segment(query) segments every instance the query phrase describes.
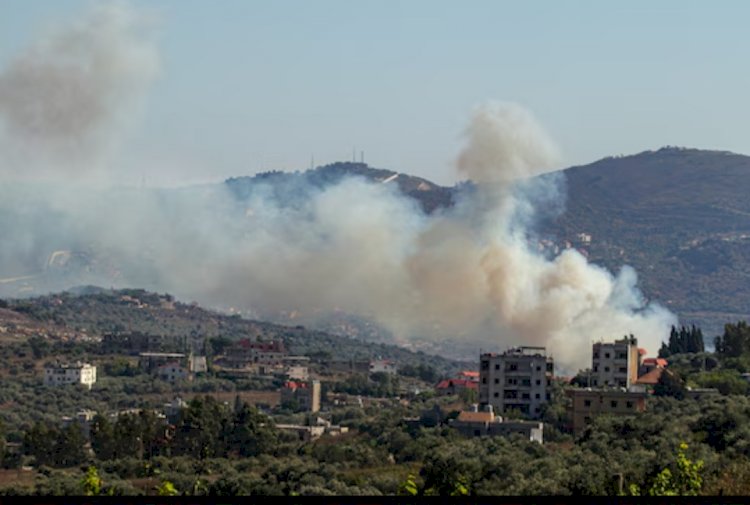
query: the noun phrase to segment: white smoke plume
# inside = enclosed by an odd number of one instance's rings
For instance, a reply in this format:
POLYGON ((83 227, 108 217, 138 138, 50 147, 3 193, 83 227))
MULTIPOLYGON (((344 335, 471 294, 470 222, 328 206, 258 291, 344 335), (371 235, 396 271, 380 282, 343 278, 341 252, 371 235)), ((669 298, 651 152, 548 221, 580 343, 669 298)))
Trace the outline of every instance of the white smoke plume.
MULTIPOLYGON (((279 200, 270 185, 256 184, 246 199, 239 199, 223 185, 175 190, 92 190, 78 183, 72 187, 0 184, 1 276, 33 273, 55 249, 83 251, 86 274, 69 280, 70 284, 89 282, 107 286, 132 286, 168 292, 212 306, 268 311, 297 310, 305 314, 337 309, 376 320, 400 338, 450 339, 501 351, 509 345, 545 345, 563 370, 572 371, 589 363, 591 340, 619 338, 631 333, 653 354, 675 318, 661 306, 644 303, 631 268, 614 276, 571 249, 552 259, 537 253, 531 231, 537 213, 551 207, 559 211, 562 200, 559 175, 536 176, 555 164, 557 149, 527 111, 514 104, 490 104, 477 109, 466 131, 466 146, 458 157, 457 168, 477 184, 460 192, 455 206, 427 216, 392 184, 375 184, 353 177, 323 188, 300 187, 308 197, 295 199, 294 205, 279 200)), ((85 22, 68 33, 39 44, 0 74, 0 110, 6 126, 5 140, 25 148, 28 141, 52 156, 98 157, 98 136, 111 134, 110 126, 130 86, 151 79, 159 61, 148 46, 131 37, 131 13, 119 6, 98 11, 104 22, 85 22), (66 90, 63 98, 47 99, 49 81, 66 90)), ((5 162, 0 174, 13 174, 22 167, 5 162)))
POLYGON ((24 164, 24 173, 2 174, 31 179, 87 175, 99 168, 113 149, 132 110, 159 70, 158 53, 149 36, 145 19, 125 3, 97 3, 86 16, 68 25, 60 26, 37 40, 0 71, 0 147, 3 153, 3 166, 24 164))

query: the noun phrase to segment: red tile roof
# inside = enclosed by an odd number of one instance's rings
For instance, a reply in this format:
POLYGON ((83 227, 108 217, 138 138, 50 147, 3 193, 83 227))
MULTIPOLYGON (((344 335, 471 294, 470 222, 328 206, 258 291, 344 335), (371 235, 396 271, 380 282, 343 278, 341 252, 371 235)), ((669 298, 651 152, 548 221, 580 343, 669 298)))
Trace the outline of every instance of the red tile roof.
POLYGON ((447 389, 451 387, 455 387, 471 389, 478 389, 478 383, 472 380, 468 379, 448 379, 440 382, 436 387, 436 389, 447 389))
POLYGON ((302 382, 301 382, 288 381, 284 383, 283 387, 287 389, 292 389, 294 390, 307 387, 307 384, 302 382))
POLYGON ((667 366, 668 364, 667 360, 663 358, 647 358, 643 360, 643 364, 646 365, 650 365, 659 367, 663 368, 667 366))
POLYGON ((658 382, 662 374, 665 371, 664 368, 657 367, 637 379, 636 384, 649 385, 656 385, 658 382))

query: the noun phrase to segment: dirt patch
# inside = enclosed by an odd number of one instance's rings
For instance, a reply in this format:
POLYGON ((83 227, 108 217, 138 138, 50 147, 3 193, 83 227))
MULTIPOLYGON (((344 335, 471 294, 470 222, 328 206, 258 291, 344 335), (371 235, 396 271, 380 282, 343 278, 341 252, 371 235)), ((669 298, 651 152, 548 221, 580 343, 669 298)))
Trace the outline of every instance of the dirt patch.
POLYGON ((4 487, 12 485, 17 486, 33 486, 35 479, 35 472, 32 470, 10 469, 0 469, 0 487, 4 487))

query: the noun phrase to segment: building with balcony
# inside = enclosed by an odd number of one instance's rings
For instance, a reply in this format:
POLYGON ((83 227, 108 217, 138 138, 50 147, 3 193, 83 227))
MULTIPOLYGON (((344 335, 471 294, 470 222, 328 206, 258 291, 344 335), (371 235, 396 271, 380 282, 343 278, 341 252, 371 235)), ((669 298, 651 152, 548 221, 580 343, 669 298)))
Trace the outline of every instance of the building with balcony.
POLYGON ((554 371, 554 360, 546 354, 545 347, 516 347, 508 350, 502 354, 486 353, 480 356, 479 402, 483 409, 490 404, 498 414, 506 415, 513 410, 531 417, 538 417, 541 413, 541 406, 550 400, 549 388, 554 371))
POLYGON ((90 389, 96 381, 96 367, 87 363, 77 362, 70 364, 59 364, 49 365, 45 367, 44 384, 52 386, 58 386, 74 384, 81 384, 90 389))
POLYGON ((637 382, 640 365, 640 355, 637 345, 637 339, 631 336, 609 343, 599 342, 592 345, 592 362, 591 387, 609 387, 628 388, 637 382))

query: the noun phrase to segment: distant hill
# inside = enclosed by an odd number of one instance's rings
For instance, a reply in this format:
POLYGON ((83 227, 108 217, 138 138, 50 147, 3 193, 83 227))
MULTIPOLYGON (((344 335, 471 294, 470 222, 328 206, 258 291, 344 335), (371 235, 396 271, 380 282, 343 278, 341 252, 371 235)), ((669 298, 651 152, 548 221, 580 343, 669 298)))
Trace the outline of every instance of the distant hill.
MULTIPOLYGON (((629 156, 609 157, 584 166, 572 167, 564 170, 567 198, 565 210, 555 221, 543 225, 542 234, 552 236, 560 247, 575 247, 588 256, 591 261, 616 272, 624 265, 632 265, 639 273, 639 284, 647 298, 658 301, 678 314, 683 324, 695 323, 703 327, 708 339, 722 332, 723 323, 750 318, 750 157, 729 152, 667 147, 629 156)), ((273 173, 228 180, 227 184, 239 195, 251 185, 261 181, 273 181, 281 191, 289 191, 295 180, 321 187, 336 182, 350 173, 375 181, 384 181, 398 173, 389 170, 375 169, 359 163, 337 163, 296 174, 273 173)), ((399 174, 391 183, 397 183, 402 192, 418 200, 425 212, 452 205, 456 188, 443 187, 420 178, 399 174)))
POLYGON ((311 190, 323 188, 340 182, 343 178, 352 176, 361 177, 369 181, 397 185, 401 192, 418 200, 424 211, 429 213, 439 207, 446 207, 452 205, 453 189, 440 186, 425 179, 388 170, 369 167, 366 163, 338 162, 302 172, 266 172, 244 177, 230 178, 225 183, 238 198, 246 198, 256 185, 265 184, 271 186, 278 201, 287 202, 291 205, 302 197, 308 196, 311 190))
MULTIPOLYGON (((679 316, 683 324, 699 323, 708 339, 722 332, 723 323, 749 318, 750 279, 750 157, 726 152, 678 148, 664 148, 629 156, 612 157, 564 170, 567 193, 565 211, 554 220, 543 225, 540 235, 551 237, 557 247, 576 247, 596 263, 616 272, 622 265, 631 265, 638 271, 641 287, 646 297, 664 304, 679 316)), ((402 193, 415 199, 426 214, 453 205, 455 194, 469 186, 443 187, 424 179, 359 163, 336 163, 295 173, 270 172, 229 179, 224 184, 241 201, 262 185, 283 207, 299 205, 315 191, 354 175, 378 184, 395 184, 402 193)), ((0 296, 32 295, 44 290, 58 290, 90 281, 90 272, 117 271, 118 267, 105 251, 57 251, 65 226, 51 226, 53 237, 35 237, 36 245, 27 256, 29 265, 16 265, 13 258, 1 258, 7 279, 0 279, 0 296)), ((390 337, 370 322, 345 314, 321 317, 321 327, 333 332, 388 342, 390 337)), ((14 222, 24 216, 4 215, 0 221, 14 222)), ((55 219, 45 214, 43 222, 55 219)), ((28 216, 30 228, 35 221, 28 216)), ((159 286, 140 286, 155 289, 159 286)))
POLYGON ((228 315, 205 309, 193 303, 189 304, 178 302, 170 295, 153 293, 139 289, 108 290, 90 287, 76 290, 79 294, 67 292, 32 298, 7 300, 0 309, 0 343, 26 339, 37 334, 59 340, 86 340, 112 334, 142 333, 164 337, 165 342, 179 339, 199 351, 203 348, 204 340, 221 336, 234 340, 245 338, 265 340, 282 340, 293 354, 332 357, 338 359, 369 359, 373 358, 392 359, 400 365, 429 365, 447 376, 472 364, 419 352, 413 352, 398 346, 372 342, 310 329, 300 326, 289 326, 241 318, 237 315, 228 315))
POLYGON ((750 317, 750 180, 750 157, 726 152, 678 148, 663 148, 630 156, 606 158, 591 164, 565 169, 568 198, 565 212, 549 229, 588 253, 591 260, 614 270, 626 263, 636 268, 645 295, 662 303, 678 314, 683 323, 699 323, 709 336, 721 333, 724 322, 750 317), (585 244, 581 233, 591 235, 591 244, 585 244))

